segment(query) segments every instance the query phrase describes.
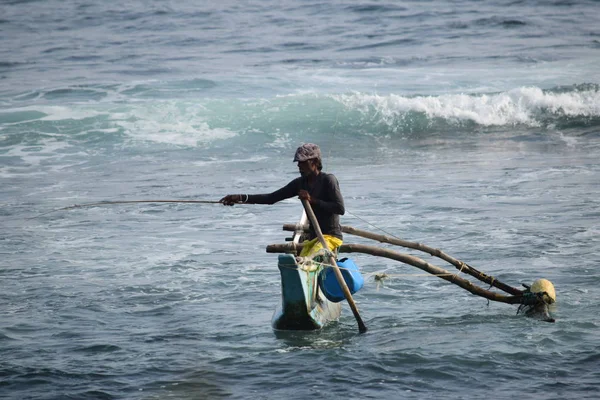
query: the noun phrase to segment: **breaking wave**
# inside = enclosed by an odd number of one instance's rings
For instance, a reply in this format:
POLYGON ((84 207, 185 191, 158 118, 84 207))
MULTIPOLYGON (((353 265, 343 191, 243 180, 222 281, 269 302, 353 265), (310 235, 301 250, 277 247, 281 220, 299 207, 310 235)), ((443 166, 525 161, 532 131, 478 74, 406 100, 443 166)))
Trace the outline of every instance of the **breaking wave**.
MULTIPOLYGON (((449 94, 434 96, 404 96, 400 94, 374 94, 357 92, 341 94, 299 93, 258 99, 166 98, 141 98, 132 93, 118 101, 89 99, 84 102, 71 102, 67 101, 7 107, 0 111, 0 147, 19 145, 31 146, 49 139, 77 144, 102 144, 136 142, 150 142, 178 146, 209 146, 213 143, 225 140, 248 140, 272 143, 283 140, 301 138, 317 138, 337 133, 352 136, 397 136, 460 132, 483 132, 487 129, 511 128, 560 130, 572 128, 600 127, 600 85, 586 84, 545 90, 537 87, 522 87, 504 92, 484 94, 449 94)), ((63 91, 72 97, 72 91, 63 91)))
POLYGON ((492 94, 458 94, 434 96, 419 96, 407 97, 395 94, 383 95, 357 93, 332 96, 349 110, 357 110, 363 117, 365 123, 386 126, 394 132, 435 130, 451 128, 506 127, 518 126, 552 128, 567 128, 600 124, 600 91, 598 85, 582 85, 566 88, 558 88, 550 90, 543 90, 537 87, 523 87, 504 92, 492 94))

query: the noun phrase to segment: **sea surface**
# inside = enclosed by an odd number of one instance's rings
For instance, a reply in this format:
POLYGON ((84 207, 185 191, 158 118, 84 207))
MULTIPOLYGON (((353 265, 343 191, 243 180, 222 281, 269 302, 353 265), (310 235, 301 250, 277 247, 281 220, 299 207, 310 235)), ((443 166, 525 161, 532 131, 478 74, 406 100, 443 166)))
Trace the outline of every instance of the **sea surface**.
MULTIPOLYGON (((0 5, 0 399, 597 399, 600 395, 600 5, 598 1, 382 1, 177 1, 1 0, 0 5), (516 288, 542 277, 553 282, 557 293, 553 324, 517 315, 517 306, 488 301, 406 264, 352 253, 367 282, 354 298, 369 332, 361 335, 346 303, 341 318, 318 332, 274 333, 269 322, 281 296, 276 254, 265 253, 266 245, 286 242, 282 224, 297 222, 303 209, 296 198, 270 206, 173 203, 142 203, 63 208, 97 202, 163 199, 216 201, 228 193, 269 193, 299 175, 292 158, 296 147, 308 141, 322 146, 324 170, 337 176, 347 206, 342 224, 435 247, 516 288)), ((393 247, 456 273, 454 267, 424 253, 393 247)), ((346 234, 345 243, 378 244, 346 234)))

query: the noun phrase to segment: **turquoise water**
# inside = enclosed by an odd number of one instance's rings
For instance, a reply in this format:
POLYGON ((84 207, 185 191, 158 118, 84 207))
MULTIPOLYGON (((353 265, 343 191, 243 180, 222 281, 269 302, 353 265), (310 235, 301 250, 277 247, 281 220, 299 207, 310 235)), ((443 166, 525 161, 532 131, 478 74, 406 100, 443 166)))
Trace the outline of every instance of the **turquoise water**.
MULTIPOLYGON (((598 2, 591 2, 317 2, 222 2, 218 4, 133 2, 122 5, 74 1, 4 1, 0 6, 0 395, 1 399, 157 399, 401 398, 597 398, 600 387, 599 276, 600 92, 598 2), (355 299, 369 332, 361 336, 346 304, 340 321, 314 333, 274 334, 269 322, 281 295, 276 255, 264 252, 267 244, 284 243, 283 224, 297 222, 302 206, 294 198, 272 206, 194 204, 135 204, 48 211, 88 202, 151 199, 217 200, 229 193, 264 193, 278 188, 298 175, 292 152, 304 141, 321 145, 326 171, 338 176, 348 211, 341 223, 433 246, 515 287, 546 277, 557 287, 554 325, 516 315, 517 306, 489 302, 408 265, 363 255, 352 255, 367 280, 355 299), (374 281, 374 273, 390 275, 381 285, 374 281)), ((345 243, 369 243, 346 234, 345 243)), ((440 261, 420 255, 437 266, 454 270, 440 261)))

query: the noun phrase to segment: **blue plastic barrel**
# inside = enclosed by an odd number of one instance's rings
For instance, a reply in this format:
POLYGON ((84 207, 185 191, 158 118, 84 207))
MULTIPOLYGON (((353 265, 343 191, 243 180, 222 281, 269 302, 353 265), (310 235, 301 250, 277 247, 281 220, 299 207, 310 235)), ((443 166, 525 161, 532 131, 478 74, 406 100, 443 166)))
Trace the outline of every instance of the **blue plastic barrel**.
MULTIPOLYGON (((364 279, 360 273, 359 270, 354 261, 348 258, 344 258, 336 262, 348 287, 352 295, 363 287, 364 283, 364 279)), ((333 302, 339 302, 345 299, 344 294, 338 282, 333 268, 329 267, 322 271, 319 280, 320 286, 327 299, 333 302)))

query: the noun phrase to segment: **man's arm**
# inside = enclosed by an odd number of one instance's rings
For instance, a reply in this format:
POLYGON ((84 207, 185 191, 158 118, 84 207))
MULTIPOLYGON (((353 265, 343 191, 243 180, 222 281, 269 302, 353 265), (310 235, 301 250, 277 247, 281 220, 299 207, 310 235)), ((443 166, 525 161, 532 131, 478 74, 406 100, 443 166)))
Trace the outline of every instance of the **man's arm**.
POLYGON ((283 187, 269 194, 238 194, 228 195, 219 200, 222 204, 231 206, 237 203, 260 204, 273 204, 288 198, 294 197, 298 194, 300 178, 296 178, 283 187))

